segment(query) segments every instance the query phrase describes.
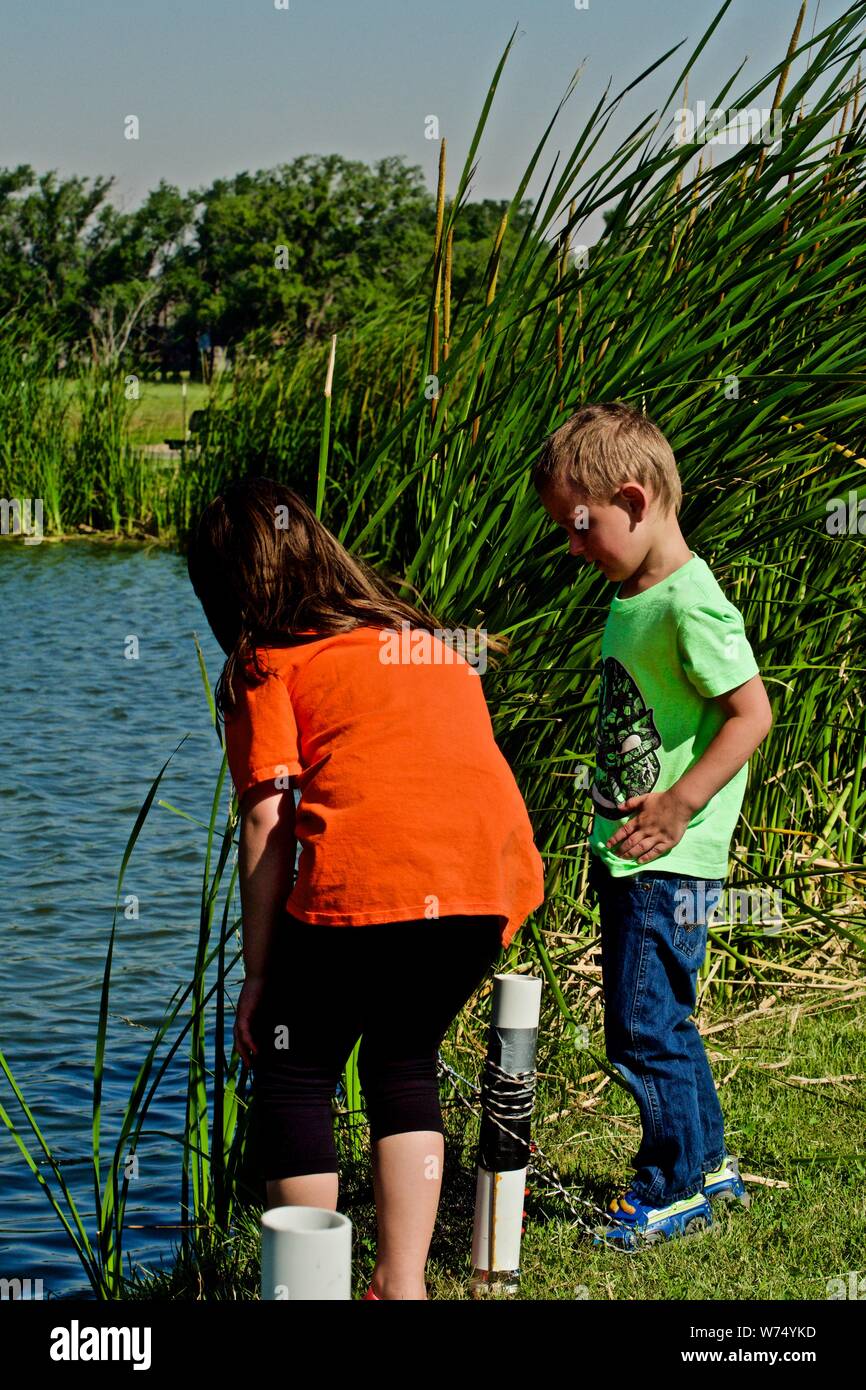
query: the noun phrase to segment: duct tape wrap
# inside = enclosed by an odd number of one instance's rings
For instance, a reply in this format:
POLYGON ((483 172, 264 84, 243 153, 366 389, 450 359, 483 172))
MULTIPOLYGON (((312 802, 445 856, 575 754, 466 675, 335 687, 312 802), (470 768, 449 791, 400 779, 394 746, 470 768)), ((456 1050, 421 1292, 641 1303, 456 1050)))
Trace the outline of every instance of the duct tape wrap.
POLYGON ((537 1028, 507 1029, 492 1025, 490 1031, 481 1092, 482 1116, 480 1131, 478 1162, 487 1170, 500 1172, 527 1168, 530 1137, 530 1120, 534 1101, 537 1028))
POLYGON ((495 975, 493 1009, 481 1093, 482 1115, 479 1138, 478 1164, 472 1261, 473 1267, 472 1290, 475 1295, 486 1285, 499 1281, 510 1290, 517 1288, 526 1172, 528 1166, 536 1077, 535 1067, 542 979, 515 975, 495 975))

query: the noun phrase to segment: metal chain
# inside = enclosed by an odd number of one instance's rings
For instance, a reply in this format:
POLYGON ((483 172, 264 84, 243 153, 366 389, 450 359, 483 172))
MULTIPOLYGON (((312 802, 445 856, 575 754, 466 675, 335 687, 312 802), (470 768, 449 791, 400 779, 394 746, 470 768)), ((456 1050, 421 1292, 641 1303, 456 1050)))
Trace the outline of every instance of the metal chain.
POLYGON ((530 1119, 534 1105, 536 1082, 536 1070, 507 1072, 488 1055, 485 1062, 484 1074, 481 1086, 481 1102, 484 1113, 492 1119, 506 1119, 514 1123, 530 1119))
MULTIPOLYGON (((610 1223, 610 1213, 588 1199, 581 1197, 572 1197, 554 1166, 534 1140, 528 1140, 510 1130, 496 1115, 485 1109, 485 1116, 513 1139, 529 1148, 530 1156, 527 1167, 527 1176, 531 1174, 550 1189, 568 1208, 573 1218, 572 1224, 577 1225, 590 1235, 595 1236, 597 1227, 590 1225, 576 1208, 575 1201, 602 1218, 605 1225, 610 1223), (547 1173, 539 1165, 539 1161, 546 1169, 547 1173)), ((441 1073, 467 1086, 481 1098, 483 1089, 456 1071, 442 1056, 440 1051, 438 1055, 438 1065, 441 1073)), ((475 1118, 477 1112, 455 1084, 454 1091, 458 1098, 475 1118)), ((620 1249, 616 1244, 610 1248, 620 1249)), ((522 1072, 521 1079, 528 1075, 522 1072)), ((510 1074, 501 1072, 504 1077, 510 1074)))

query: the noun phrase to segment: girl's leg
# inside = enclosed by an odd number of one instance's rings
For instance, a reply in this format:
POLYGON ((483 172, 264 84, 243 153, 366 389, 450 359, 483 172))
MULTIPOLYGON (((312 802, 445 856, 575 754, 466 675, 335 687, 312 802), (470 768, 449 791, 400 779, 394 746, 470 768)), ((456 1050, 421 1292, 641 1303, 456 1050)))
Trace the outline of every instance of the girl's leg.
POLYGON ((500 951, 500 931, 497 919, 462 917, 374 927, 378 967, 372 974, 359 1057, 359 1071, 371 1126, 373 1175, 378 1227, 377 1258, 372 1281, 373 1291, 382 1299, 427 1299, 424 1272, 441 1191, 445 1139, 438 1092, 437 1051, 453 1020, 488 973, 500 951))
POLYGON ((266 1185, 268 1207, 291 1205, 311 1206, 335 1211, 339 1192, 339 1179, 337 1173, 324 1172, 268 1181, 266 1185))
POLYGON ((253 1026, 259 1050, 254 1062, 254 1083, 259 1115, 262 1167, 269 1206, 308 1205, 335 1211, 338 1197, 338 1177, 331 1104, 343 1067, 360 1031, 359 1014, 348 983, 354 972, 351 947, 356 940, 333 927, 309 925, 286 916, 275 942, 269 969, 268 987, 253 1026))
POLYGON ((444 1135, 437 1131, 407 1131, 372 1141, 372 1166, 378 1230, 377 1258, 372 1280, 373 1291, 379 1299, 427 1300, 424 1270, 439 1204, 444 1153, 444 1135))

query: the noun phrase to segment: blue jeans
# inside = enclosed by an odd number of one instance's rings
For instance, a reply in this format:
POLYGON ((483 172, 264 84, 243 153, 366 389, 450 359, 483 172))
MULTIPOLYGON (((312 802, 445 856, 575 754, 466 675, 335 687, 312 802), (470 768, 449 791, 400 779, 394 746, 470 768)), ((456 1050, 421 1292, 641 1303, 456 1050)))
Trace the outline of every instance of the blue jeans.
POLYGON ((719 901, 724 882, 644 869, 616 878, 593 853, 588 879, 598 898, 601 930, 605 1044, 608 1058, 622 1076, 639 1108, 643 1136, 634 1164, 638 1171, 629 1188, 652 1206, 663 1206, 702 1191, 704 1174, 720 1166, 725 1156, 724 1121, 702 1039, 690 1015, 695 1005, 697 975, 707 948, 707 918, 719 901))

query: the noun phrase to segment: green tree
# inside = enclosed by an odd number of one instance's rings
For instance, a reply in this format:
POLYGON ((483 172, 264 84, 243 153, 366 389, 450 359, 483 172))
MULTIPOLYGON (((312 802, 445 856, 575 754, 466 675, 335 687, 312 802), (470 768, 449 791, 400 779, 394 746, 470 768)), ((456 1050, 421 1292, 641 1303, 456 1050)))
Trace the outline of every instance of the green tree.
MULTIPOLYGON (((113 178, 60 178, 55 171, 38 176, 28 164, 0 170, 0 313, 15 308, 66 341, 70 355, 116 364, 125 354, 139 368, 174 360, 193 365, 198 332, 209 329, 212 344, 236 345, 251 337, 267 346, 296 345, 326 337, 368 311, 396 308, 429 268, 435 228, 435 199, 424 183, 421 170, 394 155, 369 166, 334 155, 304 156, 266 171, 243 172, 187 194, 162 181, 133 212, 120 211, 108 200, 113 178)), ((462 207, 453 246, 453 302, 456 315, 462 298, 484 283, 506 203, 487 200, 462 207)), ((501 272, 507 273, 532 209, 525 201, 509 223, 500 253, 501 272)))
POLYGON ((180 323, 188 329, 209 325, 215 342, 235 342, 257 329, 269 329, 277 341, 310 340, 336 331, 361 310, 396 300, 429 253, 435 214, 433 197, 423 184, 420 168, 407 168, 397 156, 381 160, 372 168, 337 155, 299 157, 290 164, 218 181, 196 195, 199 203, 193 241, 179 252, 172 270, 173 285, 186 299, 179 307, 180 323))
POLYGON ((13 309, 30 315, 36 324, 47 326, 70 345, 102 362, 117 361, 149 305, 152 318, 169 301, 173 289, 166 271, 191 226, 194 204, 176 189, 162 182, 135 212, 123 213, 106 201, 114 179, 59 178, 55 171, 37 177, 31 166, 0 170, 0 313, 13 309))
POLYGON ((50 321, 58 333, 73 338, 81 334, 87 324, 88 249, 87 230, 112 184, 111 178, 59 178, 54 171, 37 177, 30 165, 19 165, 15 170, 0 170, 0 302, 4 309, 25 308, 50 321))

